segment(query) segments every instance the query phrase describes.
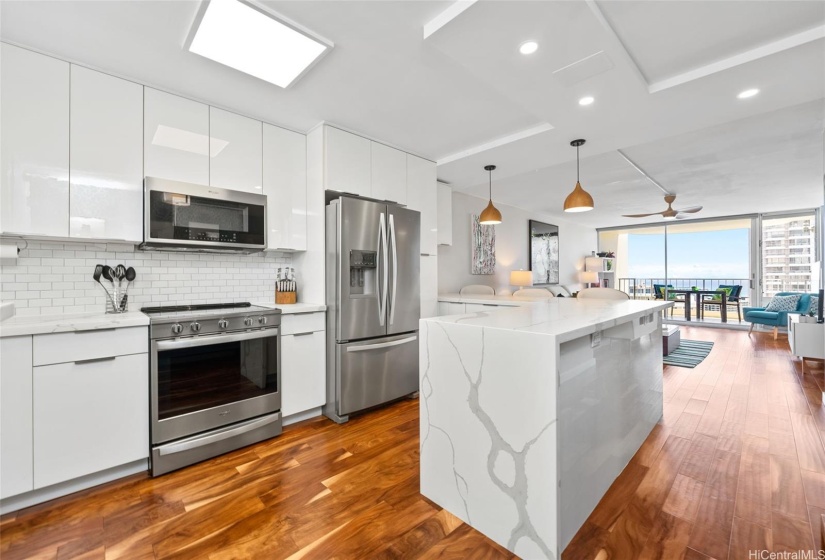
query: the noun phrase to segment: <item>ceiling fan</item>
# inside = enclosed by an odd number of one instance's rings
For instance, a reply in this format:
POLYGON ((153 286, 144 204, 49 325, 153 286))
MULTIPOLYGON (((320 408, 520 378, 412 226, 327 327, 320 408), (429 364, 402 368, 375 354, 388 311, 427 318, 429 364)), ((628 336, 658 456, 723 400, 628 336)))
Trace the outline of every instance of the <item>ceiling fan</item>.
POLYGON ((662 215, 664 219, 670 220, 673 219, 683 219, 688 218, 687 214, 691 214, 696 213, 702 210, 703 206, 695 206, 677 210, 672 208, 672 203, 676 200, 676 195, 667 195, 663 198, 668 205, 667 209, 661 212, 648 213, 644 214, 624 215, 622 217, 639 218, 657 215, 662 215))

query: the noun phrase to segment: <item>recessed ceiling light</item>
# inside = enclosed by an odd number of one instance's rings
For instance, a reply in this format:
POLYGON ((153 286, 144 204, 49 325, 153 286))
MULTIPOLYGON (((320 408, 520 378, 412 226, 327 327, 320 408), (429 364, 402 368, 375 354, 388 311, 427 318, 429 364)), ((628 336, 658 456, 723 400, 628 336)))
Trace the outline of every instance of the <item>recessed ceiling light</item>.
POLYGON ((288 86, 332 46, 312 36, 307 32, 298 30, 297 26, 280 21, 270 14, 239 0, 212 0, 207 4, 188 47, 192 52, 284 88, 288 86))
POLYGON ((586 96, 578 100, 579 105, 584 106, 590 105, 594 102, 594 98, 591 96, 586 96))
POLYGON ((744 99, 752 97, 758 94, 760 90, 755 88, 751 88, 753 89, 748 89, 741 92, 736 96, 740 99, 744 99))
POLYGON ((538 47, 538 43, 534 41, 526 41, 520 45, 519 49, 520 53, 526 55, 531 54, 537 51, 538 47))

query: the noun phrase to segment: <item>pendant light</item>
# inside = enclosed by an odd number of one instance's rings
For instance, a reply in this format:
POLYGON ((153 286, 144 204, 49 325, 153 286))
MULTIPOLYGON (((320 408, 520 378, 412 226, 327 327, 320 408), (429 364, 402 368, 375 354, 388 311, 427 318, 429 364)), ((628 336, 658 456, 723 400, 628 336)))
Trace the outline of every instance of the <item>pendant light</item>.
POLYGON ((496 209, 492 202, 492 171, 496 169, 496 165, 488 165, 483 168, 489 172, 489 201, 487 207, 482 212, 479 217, 479 223, 483 225, 491 225, 500 224, 502 221, 502 217, 500 211, 496 209))
POLYGON ((579 179, 579 147, 585 143, 585 139, 578 139, 571 142, 570 145, 576 147, 577 167, 577 182, 573 191, 566 198, 564 204, 564 212, 582 212, 592 210, 594 207, 593 197, 582 188, 579 179))

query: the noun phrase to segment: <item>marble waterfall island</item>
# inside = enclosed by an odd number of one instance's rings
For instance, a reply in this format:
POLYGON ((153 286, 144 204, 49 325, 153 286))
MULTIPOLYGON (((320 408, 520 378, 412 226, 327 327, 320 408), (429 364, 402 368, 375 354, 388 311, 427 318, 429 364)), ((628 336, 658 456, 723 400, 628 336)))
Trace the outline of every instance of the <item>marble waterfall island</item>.
POLYGON ((554 299, 518 307, 471 314, 422 319, 420 323, 420 387, 421 493, 522 558, 557 558, 662 416, 662 359, 660 311, 672 305, 667 302, 554 299))

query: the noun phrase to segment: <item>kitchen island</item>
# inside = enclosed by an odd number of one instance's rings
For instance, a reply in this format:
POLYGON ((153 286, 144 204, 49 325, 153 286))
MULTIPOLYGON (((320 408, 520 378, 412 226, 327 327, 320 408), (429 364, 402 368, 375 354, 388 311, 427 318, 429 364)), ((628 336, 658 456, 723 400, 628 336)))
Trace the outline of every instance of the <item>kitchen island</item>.
POLYGON ((661 313, 672 302, 553 299, 516 307, 424 319, 420 323, 420 389, 421 493, 522 558, 557 558, 661 417, 663 408, 662 392, 661 313))

